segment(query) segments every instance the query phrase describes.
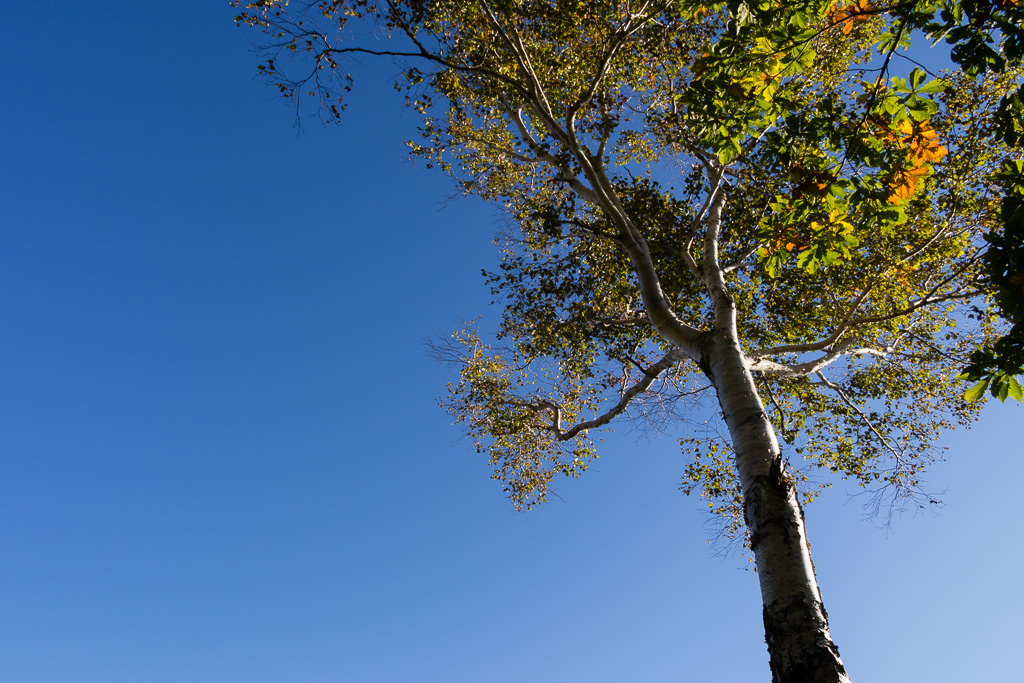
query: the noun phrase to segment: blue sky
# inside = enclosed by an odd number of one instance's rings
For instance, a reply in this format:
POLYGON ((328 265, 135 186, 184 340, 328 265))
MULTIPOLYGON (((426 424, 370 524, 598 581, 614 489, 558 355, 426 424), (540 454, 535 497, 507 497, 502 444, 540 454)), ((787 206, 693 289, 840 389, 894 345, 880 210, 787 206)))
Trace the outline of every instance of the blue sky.
MULTIPOLYGON (((479 271, 495 261, 489 237, 501 219, 494 209, 471 200, 444 201, 453 189, 445 178, 406 160, 402 143, 417 123, 385 80, 393 65, 367 64, 342 127, 293 129, 292 112, 255 79, 248 31, 234 28, 227 2, 131 3, 18 2, 0 21, 3 96, 0 121, 0 680, 13 682, 379 682, 768 680, 756 579, 740 555, 715 556, 698 502, 676 491, 684 463, 673 436, 649 441, 629 432, 610 436, 593 471, 559 488, 563 499, 527 515, 515 514, 486 467, 435 405, 447 376, 426 357, 423 341, 487 310, 488 294, 479 271)), ((1016 404, 987 408, 975 430, 947 437, 948 460, 934 468, 930 481, 948 503, 939 514, 905 515, 888 532, 862 520, 859 503, 840 490, 807 511, 810 538, 834 635, 855 681, 1011 680, 1017 671, 1010 656, 1021 640, 1017 484, 1023 475, 1016 404)))

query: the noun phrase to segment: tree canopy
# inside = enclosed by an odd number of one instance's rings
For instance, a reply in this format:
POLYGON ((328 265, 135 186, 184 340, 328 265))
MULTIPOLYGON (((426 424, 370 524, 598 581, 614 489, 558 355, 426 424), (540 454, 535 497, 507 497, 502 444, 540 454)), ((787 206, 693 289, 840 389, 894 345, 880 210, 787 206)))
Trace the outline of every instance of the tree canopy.
MULTIPOLYGON (((1022 239, 1021 88, 1024 12, 1017 2, 748 2, 513 0, 372 2, 361 0, 313 3, 292 11, 286 2, 264 0, 241 7, 238 22, 260 26, 269 37, 261 70, 301 111, 308 100, 325 119, 340 118, 352 82, 345 59, 361 54, 393 57, 402 64, 396 86, 422 118, 419 138, 409 142, 411 153, 452 176, 461 192, 498 203, 510 219, 499 238, 501 265, 485 276, 503 312, 493 340, 469 323, 436 351, 459 368, 443 404, 466 430, 518 507, 544 502, 557 475, 579 476, 598 454, 594 433, 623 417, 671 430, 689 403, 709 398, 721 407, 724 427, 677 433, 690 458, 681 488, 705 497, 731 534, 745 533, 759 565, 774 677, 781 680, 846 680, 817 595, 807 617, 827 639, 830 673, 779 643, 804 638, 785 630, 786 610, 772 611, 786 590, 763 576, 775 572, 770 527, 788 525, 803 539, 800 505, 840 478, 871 491, 876 506, 934 502, 922 489, 922 472, 943 429, 973 420, 983 394, 1020 399, 1024 302, 1022 239), (935 73, 907 50, 924 36, 951 44, 958 71, 935 73), (759 508, 762 496, 778 496, 788 522, 773 522, 772 504, 759 508), (964 378, 978 383, 965 395, 964 378)), ((818 593, 811 574, 800 598, 818 593)), ((810 559, 798 539, 787 552, 810 559)))

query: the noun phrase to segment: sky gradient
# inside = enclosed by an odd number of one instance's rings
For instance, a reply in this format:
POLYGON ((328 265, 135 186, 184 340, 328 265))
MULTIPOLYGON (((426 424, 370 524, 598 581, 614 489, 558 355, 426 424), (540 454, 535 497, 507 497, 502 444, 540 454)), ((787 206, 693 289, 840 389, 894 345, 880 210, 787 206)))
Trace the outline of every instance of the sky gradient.
MULTIPOLYGON (((699 502, 677 491, 684 464, 675 436, 608 435, 599 461, 582 479, 559 486, 561 499, 528 514, 516 514, 486 467, 436 405, 447 375, 427 357, 423 342, 478 314, 497 318, 479 270, 496 262, 490 239, 502 216, 473 200, 446 201, 454 189, 445 177, 406 160, 403 143, 417 122, 387 81, 394 64, 366 63, 341 127, 293 126, 293 112, 256 79, 249 31, 234 28, 228 3, 50 2, 14 3, 1 21, 0 190, 0 680, 21 683, 507 682, 742 681, 769 680, 756 578, 741 554, 716 555, 699 502)), ((839 489, 806 510, 810 540, 834 636, 854 680, 882 683, 1014 680, 1024 600, 1019 589, 1022 459, 1019 403, 987 407, 975 429, 946 437, 947 457, 928 478, 947 503, 941 511, 902 515, 888 531, 862 519, 860 502, 839 489)))

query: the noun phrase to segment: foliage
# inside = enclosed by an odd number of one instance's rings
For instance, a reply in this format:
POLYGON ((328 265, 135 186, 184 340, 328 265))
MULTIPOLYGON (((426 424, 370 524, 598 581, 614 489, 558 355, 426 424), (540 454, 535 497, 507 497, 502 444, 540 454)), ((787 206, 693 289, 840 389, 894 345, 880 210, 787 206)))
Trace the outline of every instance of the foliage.
MULTIPOLYGON (((1021 153, 1024 143, 1024 88, 1018 84, 1016 91, 1006 91, 993 115, 991 137, 1014 149, 1015 160, 1006 163, 998 177, 1003 189, 1001 225, 985 236, 990 245, 983 256, 991 287, 996 291, 996 303, 1003 318, 1014 325, 1006 335, 972 353, 969 365, 960 376, 964 379, 977 382, 965 395, 971 400, 977 400, 988 390, 991 395, 1002 401, 1009 397, 1022 400, 1020 379, 1024 379, 1024 300, 1021 293, 1024 277, 1024 221, 1020 206, 1024 177, 1021 153)), ((951 2, 909 3, 896 11, 910 25, 927 31, 953 45, 951 57, 970 77, 986 73, 1004 73, 1020 66, 1024 52, 1024 8, 1018 0, 1001 0, 982 2, 951 2)))
MULTIPOLYGON (((504 308, 495 346, 484 343, 473 325, 457 332, 439 354, 456 362, 459 374, 444 404, 489 457, 508 495, 521 507, 545 501, 555 475, 578 476, 597 453, 591 434, 622 414, 657 425, 672 424, 685 403, 705 395, 712 381, 697 346, 679 339, 706 339, 719 325, 714 293, 725 287, 737 311, 738 338, 769 415, 784 443, 789 475, 809 499, 838 477, 899 501, 920 491, 922 469, 935 455, 931 445, 942 430, 975 417, 979 392, 963 396, 957 377, 974 351, 966 377, 990 383, 996 397, 1020 396, 1021 324, 1000 341, 994 302, 1013 320, 1021 320, 1019 162, 1005 166, 1019 138, 1020 8, 1016 2, 912 2, 888 6, 864 2, 649 2, 552 0, 321 2, 292 11, 285 1, 262 0, 240 7, 238 21, 260 27, 271 37, 262 71, 287 98, 311 97, 328 120, 339 117, 352 82, 345 59, 362 54, 389 56, 403 63, 396 86, 423 121, 411 153, 453 176, 462 192, 498 203, 515 225, 501 237, 502 264, 486 278, 504 308), (894 74, 916 29, 950 42, 962 71, 935 78, 919 67, 894 74), (390 43, 363 34, 369 24, 390 43)), ((739 495, 727 440, 683 438, 695 458, 685 472, 684 490, 700 493, 739 530, 739 495)))
POLYGON ((968 391, 968 398, 975 400, 988 391, 1001 401, 1010 396, 1020 401, 1024 396, 1018 376, 1024 375, 1024 161, 1016 160, 1004 166, 1004 171, 997 177, 1002 183, 1004 194, 1001 207, 1002 231, 994 231, 986 236, 989 245, 984 257, 989 277, 995 292, 995 301, 1005 318, 1013 323, 1011 330, 992 344, 974 351, 971 356, 971 363, 962 374, 965 379, 978 383, 968 391))

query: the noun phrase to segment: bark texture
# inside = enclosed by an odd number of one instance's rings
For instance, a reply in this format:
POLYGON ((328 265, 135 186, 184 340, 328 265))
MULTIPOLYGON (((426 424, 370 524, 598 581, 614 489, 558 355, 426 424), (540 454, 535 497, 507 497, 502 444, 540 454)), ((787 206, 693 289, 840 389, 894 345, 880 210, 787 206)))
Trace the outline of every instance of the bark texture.
MULTIPOLYGON (((707 337, 701 366, 715 386, 722 411, 732 439, 736 464, 743 492, 745 521, 750 532, 762 597, 765 631, 774 683, 850 683, 845 668, 829 632, 827 616, 817 583, 807 541, 802 510, 785 473, 780 448, 729 319, 726 310, 714 332, 707 337)), ((730 308, 732 303, 726 294, 720 305, 730 308)))

